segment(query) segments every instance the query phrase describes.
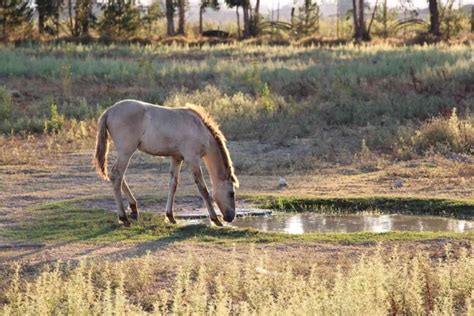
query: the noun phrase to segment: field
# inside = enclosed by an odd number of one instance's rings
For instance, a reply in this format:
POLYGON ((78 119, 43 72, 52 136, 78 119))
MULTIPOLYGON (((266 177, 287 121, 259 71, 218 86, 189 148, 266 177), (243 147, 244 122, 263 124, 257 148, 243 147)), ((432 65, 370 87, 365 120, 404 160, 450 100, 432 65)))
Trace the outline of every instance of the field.
MULTIPOLYGON (((91 164, 98 115, 118 100, 131 98, 178 107, 190 103, 201 105, 217 118, 226 137, 241 185, 237 193, 238 207, 256 206, 288 211, 415 213, 474 219, 474 60, 471 44, 410 46, 372 45, 326 47, 293 45, 285 47, 240 43, 199 47, 152 45, 77 45, 60 43, 0 46, 0 191, 0 310, 2 314, 80 314, 87 310, 94 314, 341 314, 474 314, 474 232, 309 233, 297 235, 179 223, 175 226, 165 223, 164 212, 168 183, 168 159, 136 153, 126 175, 144 216, 128 229, 117 223, 111 185, 98 179, 91 164), (288 188, 278 189, 281 176, 288 182, 288 188)), ((177 214, 204 208, 193 180, 185 165, 177 197, 177 214)), ((110 161, 116 155, 112 147, 110 161)))

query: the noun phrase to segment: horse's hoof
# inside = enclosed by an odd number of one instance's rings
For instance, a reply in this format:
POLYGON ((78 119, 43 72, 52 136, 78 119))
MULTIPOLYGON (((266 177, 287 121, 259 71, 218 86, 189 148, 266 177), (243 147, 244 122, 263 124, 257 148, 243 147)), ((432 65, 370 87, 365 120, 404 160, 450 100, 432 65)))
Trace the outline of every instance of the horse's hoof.
POLYGON ((217 218, 211 218, 211 221, 217 226, 224 226, 220 220, 216 217, 217 218))
POLYGON ((171 224, 175 224, 177 223, 173 215, 166 214, 166 217, 171 224))
POLYGON ((131 224, 127 217, 119 217, 119 221, 125 225, 123 226, 129 227, 131 224))
POLYGON ((136 220, 137 221, 139 217, 139 215, 138 210, 136 205, 130 205, 131 213, 130 212, 130 217, 132 220, 136 220))

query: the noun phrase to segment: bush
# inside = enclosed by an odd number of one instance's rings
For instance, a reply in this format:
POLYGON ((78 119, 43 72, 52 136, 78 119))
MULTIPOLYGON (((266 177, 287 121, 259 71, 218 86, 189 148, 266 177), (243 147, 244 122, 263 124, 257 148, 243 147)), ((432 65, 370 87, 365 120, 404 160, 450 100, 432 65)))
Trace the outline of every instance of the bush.
POLYGON ((12 96, 10 90, 3 86, 0 86, 0 120, 4 120, 8 118, 9 118, 12 108, 12 96))
POLYGON ((425 153, 429 151, 433 151, 437 153, 445 153, 449 152, 464 153, 472 153, 474 146, 474 127, 467 121, 459 120, 454 107, 450 118, 440 117, 433 118, 422 125, 413 138, 413 146, 417 153, 425 153))
POLYGON ((474 153, 474 128, 472 124, 472 118, 470 117, 464 120, 460 120, 457 115, 455 107, 451 113, 450 117, 440 116, 432 118, 424 123, 417 129, 411 126, 407 126, 400 128, 398 133, 399 141, 395 143, 394 150, 394 154, 400 159, 411 159, 415 155, 419 154, 424 155, 431 153, 439 154, 456 153, 465 153, 470 154, 474 153))
POLYGON ((57 105, 53 102, 50 107, 50 116, 49 120, 45 121, 45 132, 56 132, 62 129, 63 126, 65 121, 65 117, 59 113, 57 109, 57 105))

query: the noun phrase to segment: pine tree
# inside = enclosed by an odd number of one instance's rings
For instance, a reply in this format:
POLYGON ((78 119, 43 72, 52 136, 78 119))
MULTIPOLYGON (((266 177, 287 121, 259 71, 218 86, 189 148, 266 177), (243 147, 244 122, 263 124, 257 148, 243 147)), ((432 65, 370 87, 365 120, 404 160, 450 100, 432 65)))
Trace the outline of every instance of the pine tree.
POLYGON ((25 0, 0 0, 0 23, 2 38, 11 34, 19 27, 31 21, 33 13, 33 11, 29 5, 29 1, 25 0))
POLYGON ((158 0, 154 0, 148 7, 146 14, 147 15, 143 15, 142 22, 150 35, 152 32, 152 28, 154 24, 157 20, 162 19, 165 15, 165 14, 162 10, 161 2, 158 0))
POLYGON ((320 10, 319 5, 311 0, 305 0, 302 6, 298 8, 298 14, 294 17, 292 22, 293 24, 293 29, 296 34, 300 36, 303 35, 305 36, 319 31, 320 10))
POLYGON ((99 24, 100 34, 115 37, 130 37, 136 33, 140 26, 141 19, 139 10, 135 4, 135 1, 131 0, 109 0, 108 2, 102 5, 103 12, 103 16, 99 24))
POLYGON ((96 19, 92 11, 94 0, 76 0, 73 6, 73 0, 67 0, 68 7, 68 19, 69 17, 68 26, 69 30, 72 36, 78 36, 89 35, 90 26, 95 23, 96 19))
POLYGON ((53 35, 59 35, 59 24, 60 12, 63 7, 63 0, 36 0, 36 5, 38 13, 38 26, 40 34, 47 33, 53 35))

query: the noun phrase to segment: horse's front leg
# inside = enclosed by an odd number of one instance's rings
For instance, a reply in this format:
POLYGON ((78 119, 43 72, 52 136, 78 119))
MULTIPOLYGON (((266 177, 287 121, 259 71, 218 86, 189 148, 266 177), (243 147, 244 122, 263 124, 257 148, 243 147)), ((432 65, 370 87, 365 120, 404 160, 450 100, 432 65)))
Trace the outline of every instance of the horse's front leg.
POLYGON ((211 221, 218 226, 223 226, 222 222, 218 219, 217 215, 213 207, 211 198, 206 185, 204 179, 202 175, 201 169, 198 163, 196 164, 190 164, 190 167, 196 184, 198 188, 200 193, 203 198, 208 210, 210 217, 211 221))
POLYGON ((173 212, 173 208, 175 197, 176 191, 179 181, 180 172, 182 161, 175 158, 171 156, 170 173, 169 187, 168 198, 166 208, 166 216, 170 223, 174 224, 177 222, 174 218, 173 212))

